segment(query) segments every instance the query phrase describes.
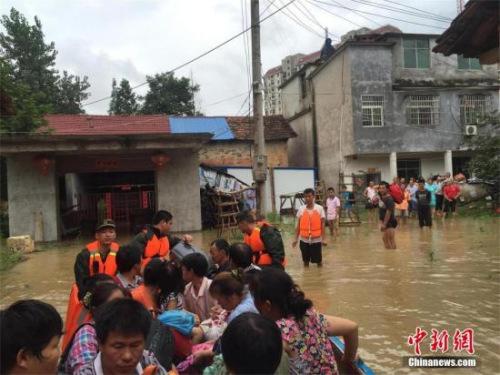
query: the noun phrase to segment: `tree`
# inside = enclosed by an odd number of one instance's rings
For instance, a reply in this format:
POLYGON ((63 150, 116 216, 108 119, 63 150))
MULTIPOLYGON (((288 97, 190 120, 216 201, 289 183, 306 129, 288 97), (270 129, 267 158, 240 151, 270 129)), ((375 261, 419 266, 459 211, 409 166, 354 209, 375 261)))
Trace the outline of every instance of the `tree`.
POLYGON ((470 137, 467 141, 469 148, 474 151, 473 155, 469 163, 469 170, 478 178, 486 180, 498 180, 500 177, 500 117, 498 113, 489 114, 479 125, 478 135, 470 137))
POLYGON ((88 82, 88 77, 84 75, 83 79, 77 76, 69 74, 63 70, 63 74, 56 83, 56 96, 53 103, 53 113, 72 114, 85 113, 82 107, 83 102, 91 95, 85 91, 91 86, 88 82))
POLYGON ((116 115, 127 115, 136 114, 139 110, 139 105, 136 94, 132 90, 129 81, 125 79, 122 79, 118 88, 117 83, 113 77, 112 86, 111 101, 109 107, 108 113, 116 115))
POLYGON ((81 78, 64 72, 61 77, 55 67, 55 61, 57 54, 54 42, 46 45, 40 20, 35 16, 34 25, 30 25, 24 16, 12 7, 9 16, 3 15, 0 21, 5 31, 0 33, 1 70, 2 88, 10 100, 13 113, 8 116, 2 116, 0 125, 3 132, 32 132, 44 124, 43 115, 47 113, 83 113, 82 102, 90 95, 85 91, 90 87, 87 77, 81 78))
POLYGON ((22 82, 16 82, 15 77, 10 65, 0 58, 0 94, 1 102, 0 125, 0 132, 5 133, 18 133, 31 132, 42 126, 46 123, 43 116, 51 109, 50 105, 44 104, 44 95, 39 92, 34 92, 30 86, 22 82))
POLYGON ((15 9, 13 7, 10 12, 10 17, 2 15, 1 23, 5 29, 5 33, 0 33, 0 46, 2 49, 2 57, 11 68, 11 73, 16 83, 21 83, 30 87, 33 92, 39 93, 39 100, 40 104, 52 104, 55 94, 58 77, 58 72, 54 67, 57 53, 54 42, 45 45, 44 36, 40 20, 35 16, 35 25, 30 25, 24 16, 15 9))
POLYGON ((177 78, 171 73, 161 73, 154 76, 147 76, 147 82, 149 86, 149 90, 144 98, 144 103, 140 111, 145 114, 160 114, 183 115, 195 115, 194 94, 199 91, 199 85, 192 85, 190 80, 185 77, 177 78))

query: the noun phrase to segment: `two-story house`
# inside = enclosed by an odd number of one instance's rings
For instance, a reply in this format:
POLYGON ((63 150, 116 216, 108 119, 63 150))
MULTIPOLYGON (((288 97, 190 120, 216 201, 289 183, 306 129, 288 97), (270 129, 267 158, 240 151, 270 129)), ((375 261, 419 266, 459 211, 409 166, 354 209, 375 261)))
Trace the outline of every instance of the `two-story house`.
POLYGON ((480 65, 477 59, 463 58, 457 55, 445 56, 431 52, 439 35, 403 33, 390 25, 363 35, 356 35, 342 44, 330 58, 318 67, 309 64, 282 84, 283 113, 299 137, 289 141, 289 163, 298 167, 318 167, 319 177, 329 185, 338 185, 340 173, 345 175, 361 172, 367 173, 375 180, 391 180, 393 176, 407 177, 428 176, 449 171, 453 173, 464 169, 470 154, 463 140, 477 134, 477 124, 484 115, 498 109, 498 82, 496 65, 480 65))

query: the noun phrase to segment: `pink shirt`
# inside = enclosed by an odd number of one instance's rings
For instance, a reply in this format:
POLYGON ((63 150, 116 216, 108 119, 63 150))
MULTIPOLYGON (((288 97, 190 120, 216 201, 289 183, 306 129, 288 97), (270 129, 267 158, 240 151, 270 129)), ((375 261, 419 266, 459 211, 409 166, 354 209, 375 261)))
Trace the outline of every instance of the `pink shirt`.
POLYGON ((184 308, 188 311, 194 314, 198 315, 201 321, 203 321, 210 318, 211 308, 217 305, 216 300, 212 298, 209 292, 209 288, 212 281, 205 277, 204 277, 198 293, 196 294, 192 282, 188 283, 185 288, 184 295, 184 308))
POLYGON ((335 219, 337 215, 337 208, 340 207, 340 202, 339 198, 335 196, 334 198, 327 198, 326 202, 327 210, 327 217, 330 221, 331 220, 335 219))

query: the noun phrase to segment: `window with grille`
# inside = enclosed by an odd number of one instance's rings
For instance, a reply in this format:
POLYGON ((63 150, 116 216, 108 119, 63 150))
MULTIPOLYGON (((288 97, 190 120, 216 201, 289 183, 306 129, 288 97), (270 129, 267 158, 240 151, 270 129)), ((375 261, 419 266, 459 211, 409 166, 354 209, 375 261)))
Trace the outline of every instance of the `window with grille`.
POLYGON ((466 58, 461 55, 458 55, 457 59, 458 65, 458 69, 465 70, 481 70, 481 65, 478 58, 466 58))
POLYGON ((485 116, 489 97, 484 95, 461 95, 460 98, 460 120, 463 125, 475 125, 479 123, 485 116))
POLYGON ((409 96, 406 108, 406 118, 408 126, 409 125, 426 127, 429 126, 437 126, 439 123, 439 96, 429 95, 412 95, 414 96, 409 96))
POLYGON ((429 39, 403 39, 404 61, 404 68, 408 68, 427 69, 430 67, 430 60, 429 39))
POLYGON ((363 127, 382 127, 384 122, 383 119, 384 114, 383 112, 384 100, 383 96, 362 96, 362 123, 363 127))

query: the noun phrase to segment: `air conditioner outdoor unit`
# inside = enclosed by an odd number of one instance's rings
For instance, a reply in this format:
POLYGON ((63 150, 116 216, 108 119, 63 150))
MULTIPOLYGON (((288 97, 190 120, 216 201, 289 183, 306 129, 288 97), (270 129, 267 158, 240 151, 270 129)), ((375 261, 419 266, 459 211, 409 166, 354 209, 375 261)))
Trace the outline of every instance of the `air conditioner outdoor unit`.
POLYGON ((466 125, 465 130, 465 135, 470 136, 478 135, 477 134, 477 126, 475 125, 466 125))

